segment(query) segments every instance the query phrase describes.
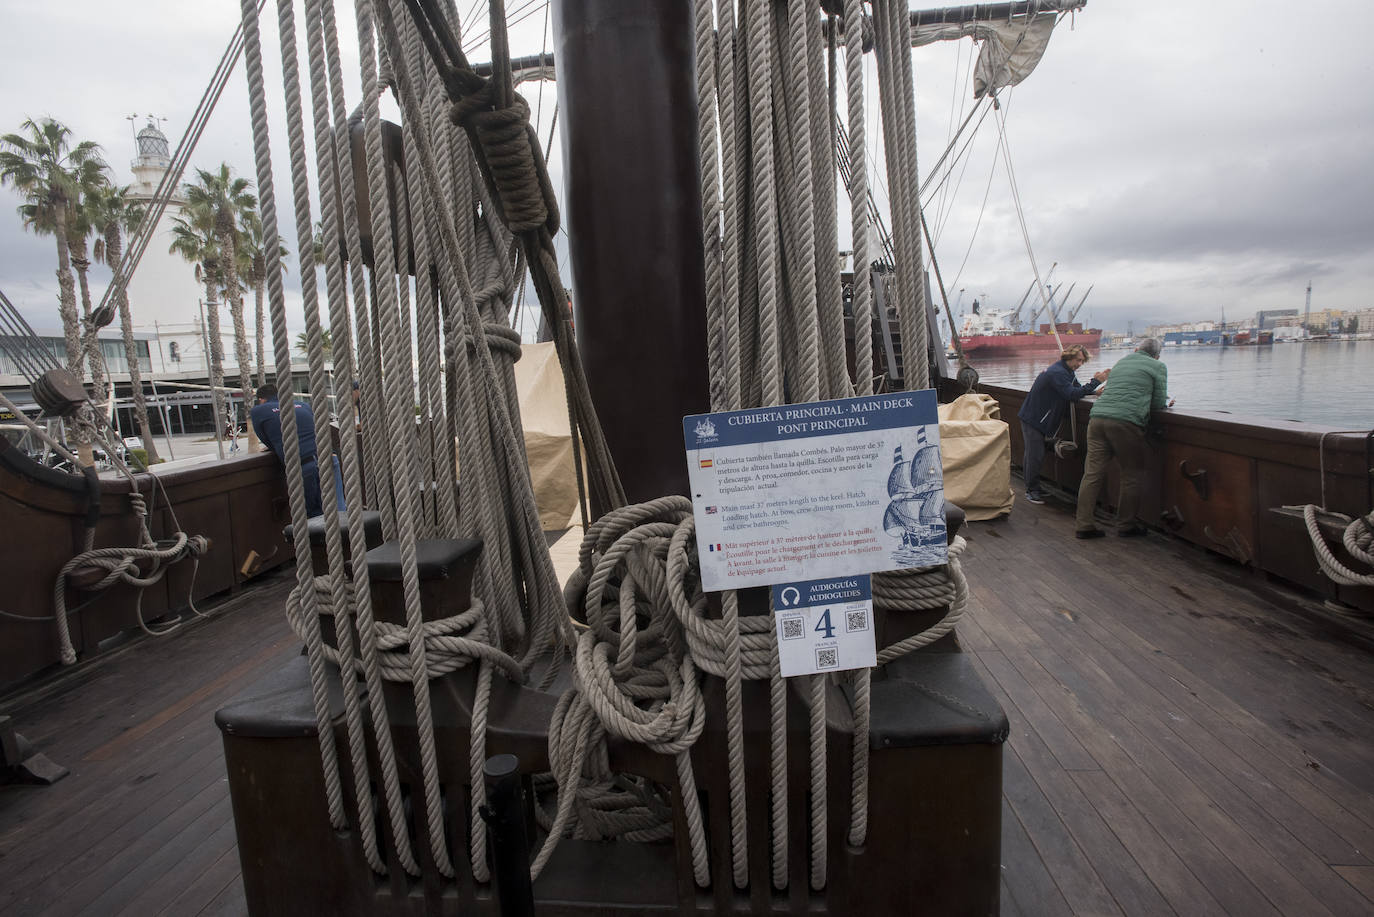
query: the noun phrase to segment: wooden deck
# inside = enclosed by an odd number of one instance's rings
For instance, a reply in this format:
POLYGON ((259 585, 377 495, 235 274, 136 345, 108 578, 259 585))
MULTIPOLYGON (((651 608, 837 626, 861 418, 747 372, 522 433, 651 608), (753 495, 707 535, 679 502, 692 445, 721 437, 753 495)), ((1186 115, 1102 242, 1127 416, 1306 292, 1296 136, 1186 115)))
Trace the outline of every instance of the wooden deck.
MULTIPOLYGON (((975 599, 959 634, 1011 718, 1011 735, 1004 754, 1003 914, 1374 914, 1374 626, 1337 616, 1163 537, 1076 542, 1065 508, 1018 503, 1011 519, 971 525, 966 564, 975 599)), ((246 686, 300 651, 280 612, 294 578, 289 569, 216 606, 213 616, 164 639, 143 639, 0 703, 26 737, 73 773, 53 787, 0 787, 0 912, 7 915, 240 914, 245 910, 215 710, 246 686)))

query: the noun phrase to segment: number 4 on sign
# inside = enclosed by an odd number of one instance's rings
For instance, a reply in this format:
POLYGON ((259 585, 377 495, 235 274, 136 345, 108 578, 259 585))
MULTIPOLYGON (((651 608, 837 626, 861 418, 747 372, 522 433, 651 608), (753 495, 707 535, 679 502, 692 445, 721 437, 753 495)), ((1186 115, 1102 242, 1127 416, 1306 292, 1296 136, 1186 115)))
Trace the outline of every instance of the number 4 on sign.
POLYGON ((773 585, 771 596, 777 634, 780 671, 786 677, 873 667, 876 663, 875 633, 872 624, 872 594, 870 577, 865 574, 773 585))

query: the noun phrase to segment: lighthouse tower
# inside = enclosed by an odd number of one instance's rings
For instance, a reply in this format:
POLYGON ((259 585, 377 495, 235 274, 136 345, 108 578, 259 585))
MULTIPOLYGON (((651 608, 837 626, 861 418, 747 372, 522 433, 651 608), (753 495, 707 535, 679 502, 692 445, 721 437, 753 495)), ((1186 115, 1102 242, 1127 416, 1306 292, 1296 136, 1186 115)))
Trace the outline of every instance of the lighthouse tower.
MULTIPOLYGON (((157 322, 162 353, 155 348, 151 356, 154 371, 157 375, 204 372, 205 360, 200 328, 199 305, 205 289, 195 280, 195 266, 168 250, 173 241, 172 226, 187 201, 179 186, 169 200, 136 270, 128 283, 129 302, 137 325, 146 330, 157 322)), ((128 194, 130 201, 146 206, 153 200, 159 184, 171 166, 168 140, 153 117, 148 117, 146 125, 136 133, 136 156, 131 163, 133 178, 128 194)))

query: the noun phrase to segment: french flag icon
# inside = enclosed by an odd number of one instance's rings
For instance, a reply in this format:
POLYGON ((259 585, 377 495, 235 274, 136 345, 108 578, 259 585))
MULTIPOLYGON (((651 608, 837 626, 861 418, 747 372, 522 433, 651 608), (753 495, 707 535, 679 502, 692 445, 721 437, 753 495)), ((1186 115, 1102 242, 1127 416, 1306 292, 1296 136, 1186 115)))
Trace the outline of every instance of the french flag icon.
POLYGON ((708 544, 708 552, 714 552, 723 551, 722 546, 719 542, 715 544, 708 544))

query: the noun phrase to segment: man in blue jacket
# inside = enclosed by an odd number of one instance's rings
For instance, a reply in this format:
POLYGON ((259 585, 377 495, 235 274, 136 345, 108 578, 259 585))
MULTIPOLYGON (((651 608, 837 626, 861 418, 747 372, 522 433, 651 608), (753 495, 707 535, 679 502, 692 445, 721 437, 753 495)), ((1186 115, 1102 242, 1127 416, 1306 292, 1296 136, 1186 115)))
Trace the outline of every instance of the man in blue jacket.
MULTIPOLYGON (((316 431, 313 413, 309 407, 299 402, 294 406, 300 460, 305 493, 307 516, 320 516, 323 512, 316 453, 316 431)), ((280 418, 280 410, 277 387, 269 382, 256 390, 257 403, 250 413, 251 422, 260 440, 269 446, 284 465, 286 460, 280 418)), ((345 510, 337 459, 335 457, 336 504, 339 511, 345 510)))
POLYGON ((1027 501, 1036 504, 1043 504, 1046 496, 1040 489, 1040 469, 1047 449, 1046 438, 1055 436, 1071 402, 1077 401, 1093 391, 1108 378, 1110 370, 1099 370, 1087 384, 1079 385, 1074 372, 1089 360, 1088 351, 1081 345, 1072 345, 1062 351, 1060 360, 1047 368, 1036 378, 1018 414, 1024 442, 1023 466, 1027 501))

